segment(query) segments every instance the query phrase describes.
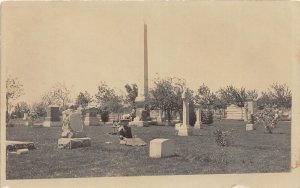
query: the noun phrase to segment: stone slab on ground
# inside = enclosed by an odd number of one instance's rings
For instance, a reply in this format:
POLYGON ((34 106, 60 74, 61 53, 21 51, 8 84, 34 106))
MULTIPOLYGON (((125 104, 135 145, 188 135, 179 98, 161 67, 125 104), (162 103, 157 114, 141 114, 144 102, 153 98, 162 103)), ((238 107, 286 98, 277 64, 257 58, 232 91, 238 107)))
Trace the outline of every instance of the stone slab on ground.
POLYGON ((125 138, 122 140, 120 140, 120 144, 122 144, 132 146, 145 146, 147 145, 146 142, 145 142, 140 138, 125 138))
POLYGON ((250 131, 255 130, 254 124, 246 124, 246 131, 250 131))
POLYGON ((44 121, 43 123, 43 127, 61 127, 62 126, 62 122, 58 121, 44 121))
POLYGON ((87 137, 85 138, 62 138, 58 139, 58 148, 61 149, 71 149, 83 147, 87 147, 91 146, 91 138, 87 137))
POLYGON ((149 126, 149 122, 147 121, 131 121, 130 123, 129 121, 129 126, 144 127, 148 127, 149 126))
POLYGON ((152 158, 159 158, 173 156, 175 153, 175 144, 173 140, 167 139, 155 139, 150 141, 149 156, 152 158))
POLYGON ((16 154, 20 155, 23 154, 28 154, 29 152, 30 151, 26 148, 27 149, 18 149, 16 152, 16 154))
POLYGON ((19 150, 20 149, 30 149, 28 150, 34 149, 36 148, 33 142, 29 142, 13 141, 6 141, 6 150, 10 152, 19 150))

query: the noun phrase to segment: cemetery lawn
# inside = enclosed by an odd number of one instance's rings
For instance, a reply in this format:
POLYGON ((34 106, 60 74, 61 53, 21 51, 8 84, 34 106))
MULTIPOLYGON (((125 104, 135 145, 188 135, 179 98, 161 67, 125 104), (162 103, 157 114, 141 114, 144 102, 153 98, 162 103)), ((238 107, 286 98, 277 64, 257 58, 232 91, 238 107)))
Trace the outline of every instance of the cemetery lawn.
POLYGON ((140 147, 136 147, 121 145, 119 143, 118 137, 114 135, 106 134, 112 131, 111 125, 87 127, 88 135, 92 140, 92 146, 90 147, 67 150, 61 150, 57 148, 57 141, 61 132, 61 127, 54 127, 50 128, 17 126, 13 127, 7 127, 7 140, 28 141, 34 142, 37 146, 37 150, 30 150, 29 154, 19 155, 11 153, 7 153, 7 179, 25 179, 58 178, 92 177, 115 176, 135 176, 174 175, 234 173, 255 173, 278 172, 290 172, 291 145, 291 122, 279 122, 279 123, 273 134, 268 134, 262 126, 258 126, 256 131, 245 131, 245 123, 241 121, 222 120, 211 125, 202 125, 202 129, 198 130, 194 130, 194 136, 180 137, 174 135, 174 127, 167 126, 132 127, 133 135, 143 139, 148 145, 140 147), (156 138, 169 138, 175 140, 176 148, 176 155, 172 157, 157 159, 149 157, 149 141, 156 138), (214 131, 217 125, 225 129, 232 131, 233 143, 227 147, 223 147, 217 146, 214 140, 214 131))

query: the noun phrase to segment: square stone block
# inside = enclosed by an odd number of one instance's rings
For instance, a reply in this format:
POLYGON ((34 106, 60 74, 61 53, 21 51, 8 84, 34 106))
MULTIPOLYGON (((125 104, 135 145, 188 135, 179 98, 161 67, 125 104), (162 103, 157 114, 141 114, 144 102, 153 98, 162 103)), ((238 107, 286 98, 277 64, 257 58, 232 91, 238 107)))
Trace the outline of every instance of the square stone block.
POLYGON ((173 140, 167 139, 155 139, 150 141, 150 150, 149 154, 151 158, 160 158, 164 157, 173 156, 175 153, 175 144, 173 140))
POLYGON ((255 129, 254 124, 246 124, 246 131, 256 130, 255 129))
POLYGON ((91 146, 91 138, 87 137, 85 138, 62 138, 58 139, 58 148, 61 149, 71 149, 83 147, 87 147, 91 146))

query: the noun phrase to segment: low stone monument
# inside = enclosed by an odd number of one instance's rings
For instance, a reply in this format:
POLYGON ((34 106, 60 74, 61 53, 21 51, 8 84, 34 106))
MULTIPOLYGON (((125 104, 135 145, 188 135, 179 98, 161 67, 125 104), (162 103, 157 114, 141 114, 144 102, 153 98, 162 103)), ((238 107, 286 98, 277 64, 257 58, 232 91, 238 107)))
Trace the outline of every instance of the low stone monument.
POLYGON ((160 110, 158 111, 157 124, 158 125, 162 125, 164 123, 163 112, 164 111, 160 110))
POLYGON ((196 129, 201 129, 201 109, 199 106, 196 111, 196 121, 194 127, 196 129))
POLYGON ((96 107, 89 106, 86 110, 86 115, 84 120, 84 124, 87 126, 95 126, 100 125, 100 122, 97 116, 97 111, 98 111, 96 107))
POLYGON ((13 141, 6 141, 6 150, 9 152, 14 152, 20 149, 27 149, 29 150, 36 149, 36 148, 33 142, 29 142, 13 141))
POLYGON ((254 115, 252 114, 250 114, 250 118, 248 118, 248 121, 246 125, 246 131, 248 131, 255 130, 254 119, 254 115))
POLYGON ((150 117, 149 112, 146 110, 142 110, 140 114, 135 117, 134 120, 129 123, 130 126, 144 127, 148 127, 149 125, 148 119, 146 118, 150 117))
POLYGON ((152 158, 159 158, 173 156, 175 153, 175 144, 173 140, 167 139, 155 139, 150 141, 149 156, 152 158))
POLYGON ((62 123, 60 122, 59 111, 59 107, 55 105, 51 105, 49 106, 48 106, 46 110, 47 114, 47 118, 46 116, 44 123, 43 121, 43 126, 46 127, 53 127, 62 126, 62 123))
POLYGON ((183 121, 181 125, 178 130, 178 136, 187 136, 192 135, 192 130, 190 125, 189 124, 189 102, 187 98, 186 99, 185 91, 182 95, 183 103, 183 121))
POLYGON ((82 120, 82 115, 80 111, 76 110, 69 109, 63 112, 63 122, 61 138, 58 139, 58 148, 63 149, 71 149, 81 147, 86 147, 91 146, 91 138, 87 137, 85 128, 84 124, 82 120))
POLYGON ((24 113, 23 116, 23 120, 27 120, 28 118, 28 113, 24 113))

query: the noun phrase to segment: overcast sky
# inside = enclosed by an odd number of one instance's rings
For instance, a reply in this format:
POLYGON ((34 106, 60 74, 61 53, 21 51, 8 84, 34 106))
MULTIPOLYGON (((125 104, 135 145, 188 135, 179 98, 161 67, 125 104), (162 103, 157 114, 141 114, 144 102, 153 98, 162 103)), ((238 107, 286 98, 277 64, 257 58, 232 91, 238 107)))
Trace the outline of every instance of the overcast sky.
POLYGON ((137 83, 143 93, 143 23, 148 24, 148 38, 149 76, 150 84, 157 72, 161 77, 174 76, 186 79, 188 87, 196 90, 203 82, 214 91, 221 87, 231 84, 238 87, 244 86, 249 89, 265 90, 274 82, 285 83, 291 87, 292 64, 295 59, 294 50, 294 31, 293 16, 289 4, 284 3, 250 2, 239 3, 235 2, 177 3, 158 3, 80 2, 38 2, 30 3, 10 2, 3 7, 2 28, 2 57, 7 69, 7 73, 19 78, 24 85, 25 95, 19 100, 25 100, 29 102, 37 101, 45 91, 57 82, 64 82, 72 89, 74 97, 80 91, 86 90, 93 95, 96 93, 98 84, 103 81, 116 90, 124 90, 125 83, 137 83))

